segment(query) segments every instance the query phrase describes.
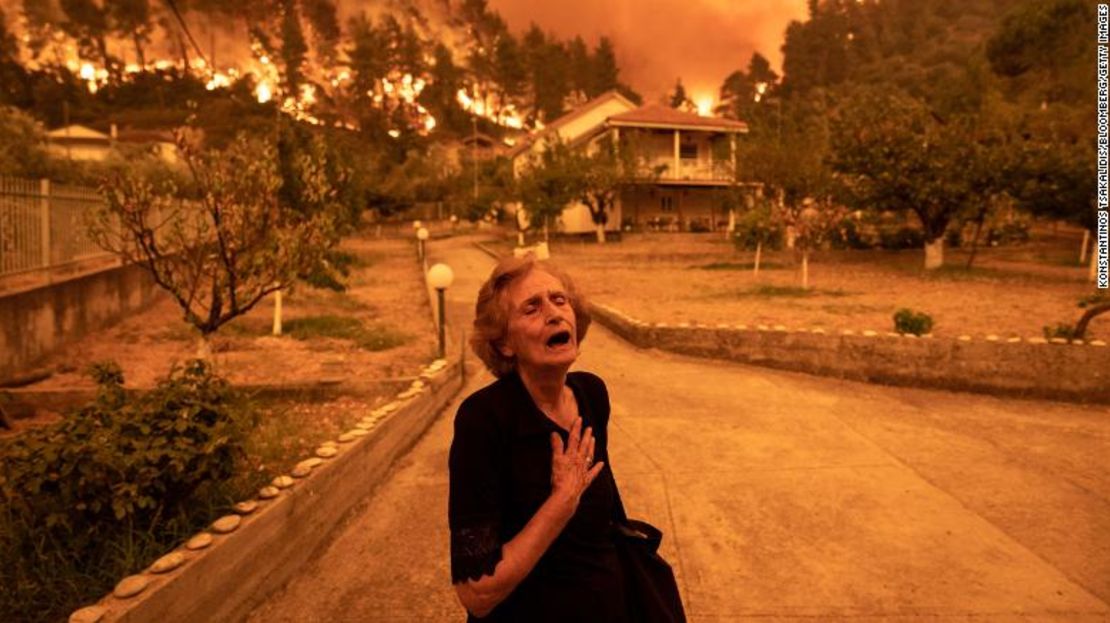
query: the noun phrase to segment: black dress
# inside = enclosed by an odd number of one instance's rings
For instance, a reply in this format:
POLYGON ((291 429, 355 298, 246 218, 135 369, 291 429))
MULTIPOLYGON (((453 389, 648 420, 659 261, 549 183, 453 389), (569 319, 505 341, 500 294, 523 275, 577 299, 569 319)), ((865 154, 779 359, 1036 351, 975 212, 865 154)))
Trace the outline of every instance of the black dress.
MULTIPOLYGON (((448 510, 451 539, 451 570, 453 583, 492 574, 502 555, 501 547, 521 530, 551 494, 551 432, 558 432, 566 444, 568 433, 544 415, 535 404, 517 373, 511 373, 469 396, 461 405, 454 421, 454 436, 449 455, 450 484, 448 510)), ((575 514, 529 574, 490 614, 480 620, 468 613, 467 621, 627 623, 622 574, 611 534, 616 486, 611 474, 607 450, 608 394, 602 379, 587 372, 573 372, 566 376, 577 402, 583 430, 592 426, 595 439, 594 461, 606 461, 603 470, 583 494, 575 514)))

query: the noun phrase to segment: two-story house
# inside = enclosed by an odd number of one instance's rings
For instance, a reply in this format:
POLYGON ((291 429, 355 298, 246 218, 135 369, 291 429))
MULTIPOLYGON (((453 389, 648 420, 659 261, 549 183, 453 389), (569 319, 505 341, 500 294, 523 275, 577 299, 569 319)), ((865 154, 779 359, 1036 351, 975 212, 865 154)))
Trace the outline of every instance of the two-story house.
MULTIPOLYGON (((747 124, 741 121, 703 116, 656 105, 638 106, 615 91, 610 91, 556 120, 510 152, 514 170, 518 175, 553 138, 576 148, 587 149, 592 142, 608 138, 635 148, 641 161, 644 174, 641 181, 624 187, 609 217, 607 231, 627 226, 637 230, 664 230, 668 231, 715 230, 727 224, 728 216, 721 208, 721 191, 734 183, 737 134, 747 133, 747 124)), ((573 203, 563 212, 559 230, 568 233, 590 232, 596 229, 587 207, 573 203)))

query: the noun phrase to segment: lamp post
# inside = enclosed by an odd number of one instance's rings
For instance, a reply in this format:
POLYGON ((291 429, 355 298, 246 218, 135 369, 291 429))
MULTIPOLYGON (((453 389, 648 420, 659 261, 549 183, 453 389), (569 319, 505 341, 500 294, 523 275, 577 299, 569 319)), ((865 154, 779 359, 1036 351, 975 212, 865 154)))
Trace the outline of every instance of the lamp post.
POLYGON ((425 243, 429 236, 428 229, 421 227, 417 230, 416 234, 418 241, 418 257, 419 261, 423 262, 425 258, 425 243))
POLYGON ((445 356, 445 290, 451 286, 454 277, 452 269, 444 263, 437 263, 430 268, 427 275, 428 284, 436 290, 438 302, 437 326, 438 332, 438 357, 442 360, 445 356))

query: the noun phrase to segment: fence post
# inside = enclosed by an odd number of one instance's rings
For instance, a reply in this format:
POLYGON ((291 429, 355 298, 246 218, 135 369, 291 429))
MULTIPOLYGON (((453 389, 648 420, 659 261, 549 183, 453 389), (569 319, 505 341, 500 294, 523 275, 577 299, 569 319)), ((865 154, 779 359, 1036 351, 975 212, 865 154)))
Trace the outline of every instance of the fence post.
POLYGON ((50 180, 44 178, 40 180, 40 216, 41 230, 40 228, 41 256, 42 268, 49 268, 51 265, 51 250, 52 245, 51 236, 50 191, 50 180))

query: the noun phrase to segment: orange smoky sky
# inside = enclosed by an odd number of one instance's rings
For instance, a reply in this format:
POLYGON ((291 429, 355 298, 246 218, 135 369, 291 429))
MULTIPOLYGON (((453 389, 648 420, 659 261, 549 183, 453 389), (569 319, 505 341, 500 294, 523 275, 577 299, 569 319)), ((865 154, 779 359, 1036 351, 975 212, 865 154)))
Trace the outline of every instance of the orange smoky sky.
POLYGON ((785 30, 790 20, 806 18, 806 0, 751 1, 728 0, 490 0, 489 6, 500 13, 514 32, 521 33, 533 22, 545 30, 566 39, 580 34, 592 47, 600 36, 609 36, 614 44, 621 73, 620 78, 642 94, 648 102, 658 100, 673 88, 676 79, 681 78, 688 95, 694 99, 715 97, 724 78, 735 69, 745 69, 753 51, 759 51, 781 73, 781 47, 785 30))

